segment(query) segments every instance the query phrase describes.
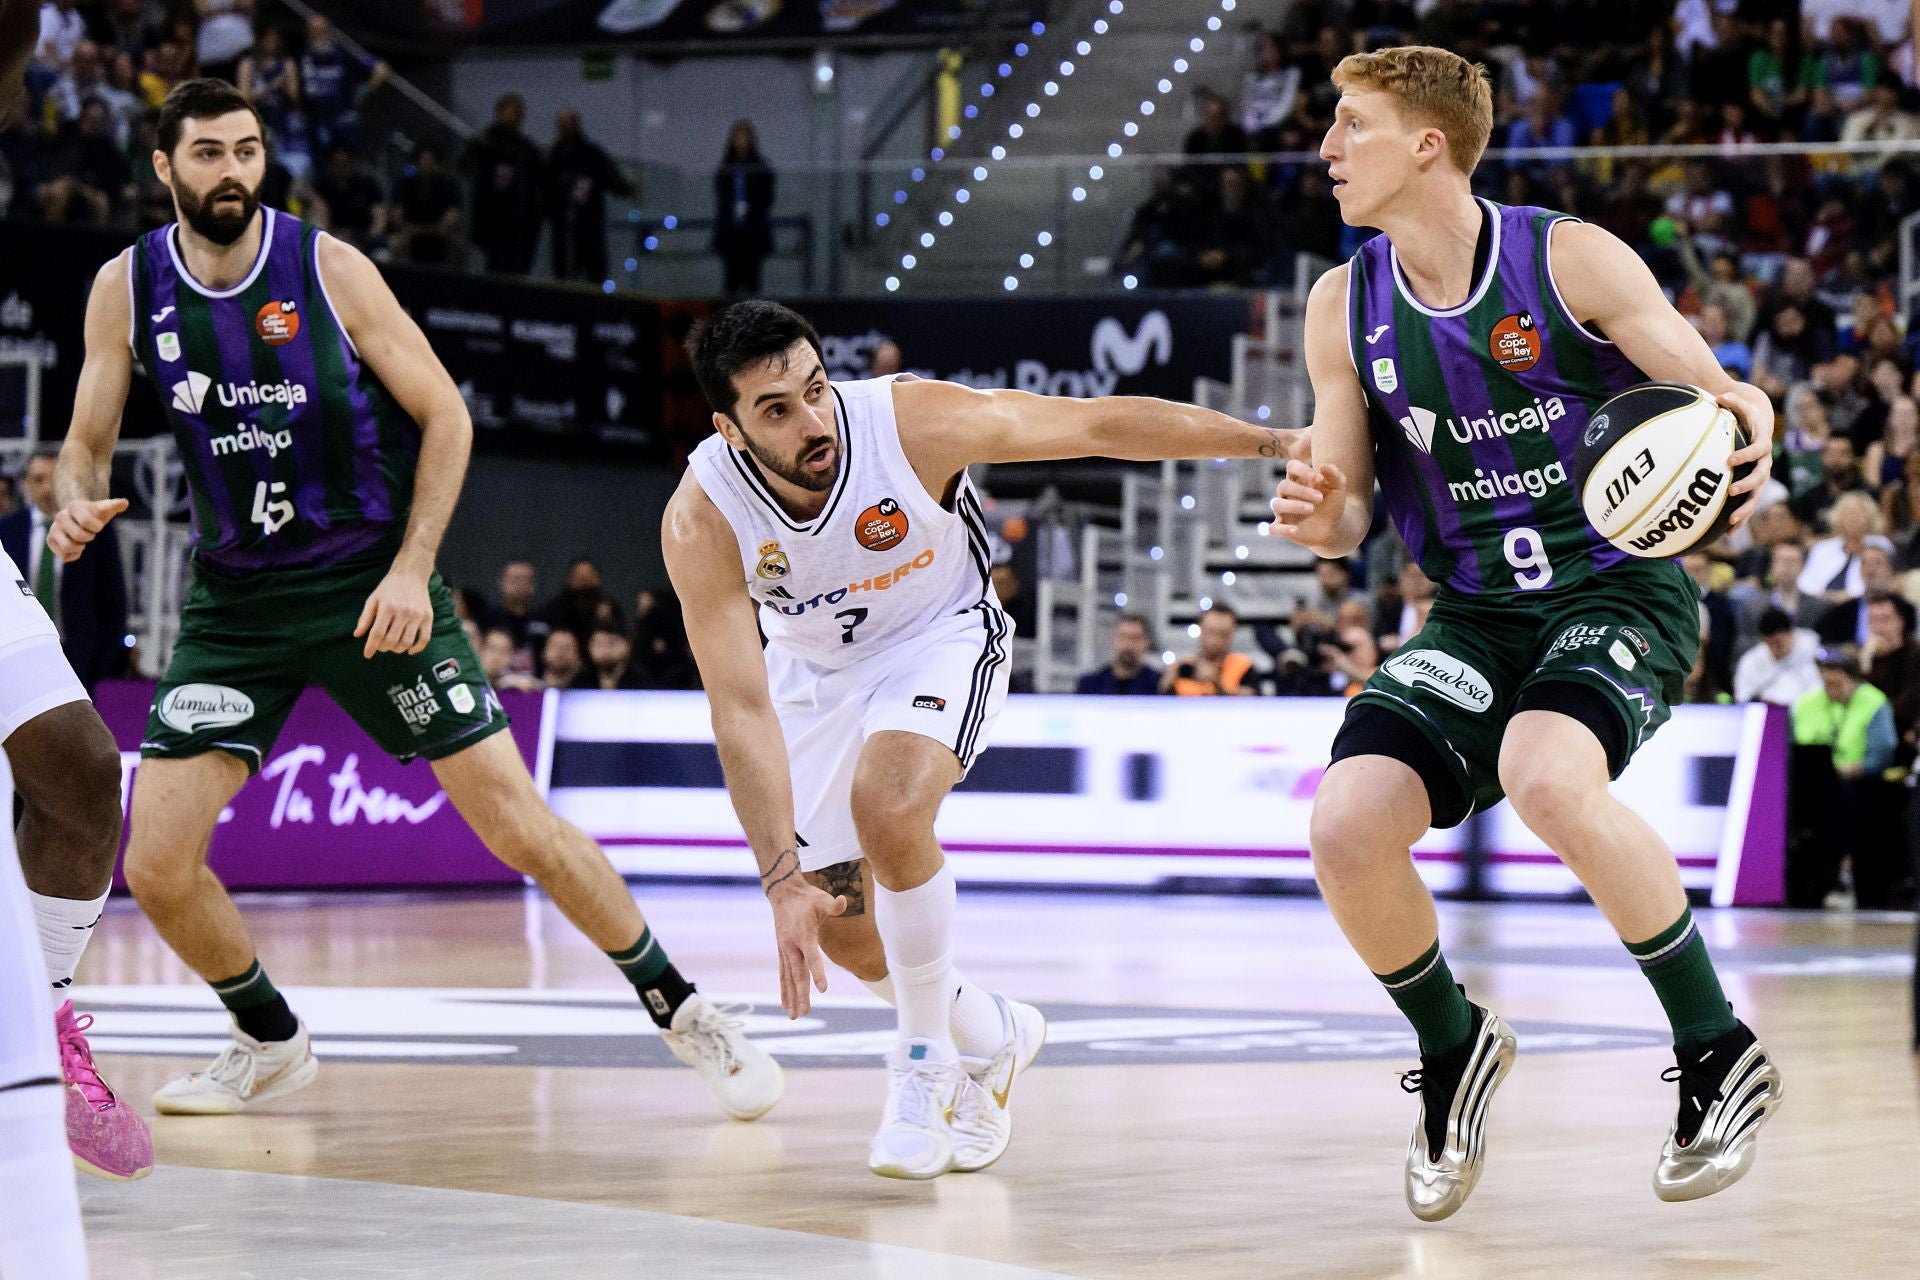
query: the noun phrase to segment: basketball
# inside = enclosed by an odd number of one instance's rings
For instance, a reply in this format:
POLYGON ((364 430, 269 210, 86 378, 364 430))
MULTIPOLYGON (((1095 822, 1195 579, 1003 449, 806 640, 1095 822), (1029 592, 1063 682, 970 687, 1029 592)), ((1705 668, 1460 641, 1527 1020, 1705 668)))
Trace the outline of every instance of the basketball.
POLYGON ((1605 402, 1586 424, 1575 458, 1575 476, 1587 520, 1619 550, 1641 558, 1669 558, 1713 542, 1726 532, 1735 504, 1728 501, 1728 489, 1748 468, 1729 474, 1728 455, 1749 442, 1748 432, 1735 415, 1699 386, 1674 383, 1648 383, 1628 389, 1605 402))

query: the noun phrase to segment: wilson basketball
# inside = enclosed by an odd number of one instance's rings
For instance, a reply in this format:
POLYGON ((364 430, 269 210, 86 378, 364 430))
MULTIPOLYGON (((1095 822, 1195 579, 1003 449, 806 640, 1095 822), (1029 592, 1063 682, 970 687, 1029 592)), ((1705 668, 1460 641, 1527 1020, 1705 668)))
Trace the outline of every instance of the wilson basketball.
POLYGON ((1587 520, 1618 549, 1642 558, 1669 558, 1714 541, 1725 532, 1736 504, 1728 501, 1728 489, 1749 467, 1730 474, 1727 458, 1750 439, 1735 415, 1700 387, 1674 383, 1647 383, 1629 389, 1607 401, 1589 420, 1576 453, 1575 474, 1587 520))

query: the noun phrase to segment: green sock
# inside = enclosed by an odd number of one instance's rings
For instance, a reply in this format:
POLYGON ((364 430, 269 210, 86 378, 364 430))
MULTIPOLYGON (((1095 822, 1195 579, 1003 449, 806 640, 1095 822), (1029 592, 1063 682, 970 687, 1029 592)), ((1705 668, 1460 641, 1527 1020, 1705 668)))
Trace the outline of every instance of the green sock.
POLYGON ((1436 941, 1413 963, 1392 973, 1375 975, 1387 989, 1389 995, 1416 1030, 1422 1055, 1443 1053, 1464 1043, 1472 1029, 1471 1007, 1453 977, 1436 941))
POLYGON ((1672 1026, 1676 1045, 1702 1045, 1733 1029, 1736 1023, 1705 945, 1688 907, 1672 925, 1647 941, 1625 944, 1650 982, 1672 1026))
POLYGON ((652 1019, 663 1029, 670 1026, 675 1013, 696 989, 680 975, 649 927, 644 927, 636 944, 624 950, 607 954, 638 991, 652 1019))
POLYGON ((298 1024, 283 996, 277 991, 257 958, 245 972, 234 977, 210 984, 218 997, 231 1014, 242 1031, 263 1042, 289 1040, 297 1034, 298 1024))

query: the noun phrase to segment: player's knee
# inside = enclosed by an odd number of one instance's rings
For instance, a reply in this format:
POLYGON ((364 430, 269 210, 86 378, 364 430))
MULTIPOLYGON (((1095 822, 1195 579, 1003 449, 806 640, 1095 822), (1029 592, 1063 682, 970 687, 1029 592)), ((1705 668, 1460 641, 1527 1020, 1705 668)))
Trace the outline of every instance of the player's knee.
POLYGON ((1554 834, 1580 821, 1594 799, 1592 781, 1549 754, 1508 749, 1502 753, 1499 770, 1501 785, 1516 813, 1527 826, 1543 838, 1552 841, 1554 834))
POLYGON ((110 859, 117 850, 120 835, 122 775, 118 750, 109 732, 95 718, 88 729, 83 721, 63 741, 63 752, 57 760, 48 759, 16 776, 16 789, 32 822, 51 835, 55 843, 70 856, 110 859))
POLYGON ((520 806, 494 814, 481 833, 484 842, 495 857, 521 874, 540 880, 555 868, 563 852, 563 834, 559 821, 544 805, 535 804, 530 806, 520 806))
POLYGON ((1410 842, 1400 840, 1390 816, 1361 796, 1348 792, 1321 795, 1317 798, 1310 817, 1309 844, 1316 875, 1322 882, 1368 871, 1386 858, 1403 857, 1410 842))
POLYGON ((148 842, 137 839, 129 844, 123 870, 128 888, 143 908, 151 915, 164 915, 191 896, 199 867, 193 859, 169 855, 148 842))
POLYGON ((851 793, 852 811, 861 846, 871 858, 877 852, 883 860, 887 851, 906 840, 916 842, 931 834, 933 816, 919 796, 887 779, 864 774, 856 778, 851 793))

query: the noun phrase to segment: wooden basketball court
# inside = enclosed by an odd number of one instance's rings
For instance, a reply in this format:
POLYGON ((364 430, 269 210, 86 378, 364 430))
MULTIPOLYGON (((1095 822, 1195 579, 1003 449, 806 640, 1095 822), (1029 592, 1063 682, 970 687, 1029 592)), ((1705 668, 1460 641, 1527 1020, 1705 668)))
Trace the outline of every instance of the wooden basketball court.
MULTIPOLYGON (((1781 1060, 1787 1093, 1749 1178, 1697 1204, 1661 1204, 1648 1184, 1674 1101, 1659 1006, 1596 911, 1582 905, 1442 906, 1447 953, 1469 992, 1516 1023, 1522 1055, 1493 1112, 1490 1163, 1472 1202, 1448 1223, 1424 1227, 1404 1209, 1398 1180, 1417 1100, 1400 1092, 1396 1072, 1415 1065, 1412 1037, 1315 900, 963 892, 959 960, 974 979, 1040 1005, 1052 1021, 1048 1049, 1016 1088, 1014 1146, 994 1169, 915 1185, 874 1178, 863 1165, 885 1088, 877 1057, 891 1016, 844 974, 811 1018, 790 1025, 777 1010, 767 909, 751 888, 643 886, 642 904, 679 965, 712 997, 753 1001, 750 1025, 787 1067, 785 1101, 753 1125, 720 1119, 696 1077, 672 1063, 617 973, 536 894, 243 897, 270 971, 312 1027, 324 1070, 312 1089, 238 1118, 152 1118, 159 1168, 136 1185, 81 1181, 97 1276, 105 1280, 376 1277, 833 1277, 996 1280, 1018 1277, 1912 1276, 1920 1250, 1920 1081, 1910 1047, 1911 918, 1701 911, 1731 998, 1781 1060)), ((206 1062, 224 1039, 224 1014, 128 904, 119 902, 88 952, 77 995, 110 1080, 138 1105, 171 1074, 206 1062)))

